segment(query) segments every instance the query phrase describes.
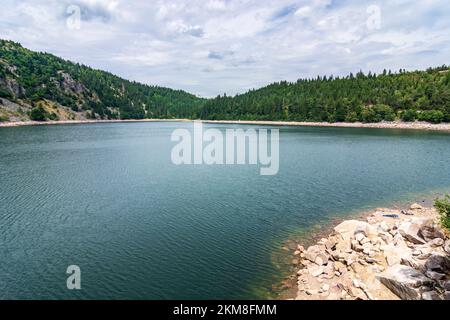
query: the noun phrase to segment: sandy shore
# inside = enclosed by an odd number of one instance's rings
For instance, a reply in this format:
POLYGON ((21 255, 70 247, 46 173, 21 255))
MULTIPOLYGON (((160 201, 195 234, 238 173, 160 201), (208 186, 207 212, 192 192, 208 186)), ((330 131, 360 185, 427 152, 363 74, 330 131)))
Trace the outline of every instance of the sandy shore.
MULTIPOLYGON (((325 127, 365 128, 403 129, 425 130, 450 132, 450 123, 432 124, 425 122, 397 122, 363 123, 358 122, 354 123, 338 123, 316 122, 297 122, 275 121, 254 121, 224 120, 198 120, 204 123, 217 124, 235 124, 258 125, 285 126, 325 127)), ((53 125, 76 124, 107 123, 125 123, 148 122, 191 122, 194 120, 186 119, 144 119, 140 120, 78 120, 56 121, 37 122, 35 121, 13 122, 0 122, 0 127, 34 126, 37 125, 53 125)))

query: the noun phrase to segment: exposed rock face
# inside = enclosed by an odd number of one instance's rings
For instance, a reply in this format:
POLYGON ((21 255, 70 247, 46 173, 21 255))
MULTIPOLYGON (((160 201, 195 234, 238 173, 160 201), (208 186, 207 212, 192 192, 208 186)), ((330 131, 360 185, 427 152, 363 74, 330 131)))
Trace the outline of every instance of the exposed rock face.
POLYGON ((439 216, 435 210, 414 204, 409 212, 385 209, 379 209, 368 217, 367 222, 355 220, 347 220, 335 227, 333 233, 307 249, 297 249, 296 257, 300 256, 299 262, 297 299, 420 299, 433 300, 448 299, 450 295, 450 241, 436 222, 439 216))
POLYGON ((398 296, 402 299, 407 300, 415 300, 420 299, 421 296, 418 290, 421 286, 429 286, 433 284, 433 281, 428 278, 418 271, 408 266, 400 265, 398 264, 390 268, 380 275, 378 277, 383 284, 398 296))
POLYGON ((445 237, 444 233, 440 230, 439 226, 434 223, 432 223, 434 222, 430 220, 426 222, 420 227, 419 233, 419 237, 420 236, 427 242, 437 239, 441 239, 441 240, 445 239, 445 237))
POLYGON ((436 254, 432 254, 427 260, 425 264, 426 268, 431 271, 443 273, 448 273, 450 270, 450 260, 447 255, 436 254))
POLYGON ((16 79, 7 77, 8 78, 0 79, 0 87, 2 87, 9 91, 13 96, 17 98, 25 95, 25 89, 21 86, 19 84, 16 79))
POLYGON ((401 223, 400 224, 398 228, 398 229, 402 237, 411 242, 415 244, 423 244, 427 242, 424 239, 420 237, 419 233, 420 229, 420 225, 417 224, 419 223, 414 223, 410 221, 405 221, 401 223))
POLYGON ((83 84, 73 79, 70 74, 69 74, 65 72, 61 71, 59 72, 58 72, 61 76, 63 80, 61 84, 61 88, 66 92, 74 94, 79 95, 85 92, 87 90, 86 89, 83 84))
POLYGON ((449 239, 445 241, 444 246, 444 251, 448 254, 450 254, 450 239, 449 239))

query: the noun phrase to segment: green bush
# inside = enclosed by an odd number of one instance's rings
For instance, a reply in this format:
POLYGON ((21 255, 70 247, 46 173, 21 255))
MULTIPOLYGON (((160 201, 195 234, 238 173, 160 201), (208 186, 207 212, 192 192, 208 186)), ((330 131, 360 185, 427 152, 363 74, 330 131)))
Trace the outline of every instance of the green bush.
POLYGON ((345 120, 347 122, 352 122, 350 123, 356 122, 360 119, 358 119, 358 114, 355 112, 349 112, 346 117, 345 120))
POLYGON ((361 121, 366 123, 375 122, 380 122, 382 119, 379 118, 373 108, 372 106, 364 108, 361 112, 361 121))
POLYGON ((361 119, 362 121, 367 123, 374 122, 380 122, 384 120, 387 121, 391 121, 395 120, 395 115, 392 108, 386 105, 382 104, 378 104, 373 106, 368 106, 362 109, 361 114, 361 119))
POLYGON ((450 196, 446 195, 443 199, 436 199, 435 202, 435 207, 438 211, 440 215, 441 219, 441 222, 444 227, 450 230, 450 196))
POLYGON ((417 112, 416 111, 412 109, 408 109, 401 112, 401 116, 400 116, 402 121, 408 122, 412 122, 416 120, 417 116, 417 112))
POLYGON ((34 121, 46 121, 49 116, 48 112, 41 106, 40 106, 33 108, 30 112, 30 119, 34 121))
POLYGON ((0 122, 5 122, 9 121, 9 117, 5 115, 1 114, 0 115, 0 122))
POLYGON ((433 123, 441 123, 445 118, 445 116, 443 112, 438 110, 427 110, 419 113, 418 118, 419 120, 428 122, 433 123))
POLYGON ((4 98, 9 99, 13 98, 13 97, 12 93, 7 90, 3 88, 0 88, 0 98, 4 98))
POLYGON ((374 106, 375 110, 375 112, 383 119, 381 120, 390 121, 394 121, 395 119, 395 115, 393 110, 390 106, 382 104, 378 104, 374 106))

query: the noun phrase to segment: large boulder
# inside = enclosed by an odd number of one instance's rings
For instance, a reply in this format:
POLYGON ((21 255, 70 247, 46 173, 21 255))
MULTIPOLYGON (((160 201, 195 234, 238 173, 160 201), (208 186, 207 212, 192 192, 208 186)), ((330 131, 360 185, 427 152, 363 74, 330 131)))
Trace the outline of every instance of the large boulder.
POLYGON ((445 252, 449 254, 450 254, 450 239, 447 239, 445 242, 443 247, 445 252))
POLYGON ((418 221, 402 221, 399 225, 398 230, 403 237, 404 238, 410 242, 414 243, 415 244, 425 244, 426 242, 419 234, 420 229, 421 225, 418 221))
POLYGON ((446 274, 446 273, 450 273, 450 258, 444 255, 436 254, 434 253, 429 257, 425 263, 425 266, 427 270, 446 274))
POLYGON ((401 258, 401 262, 399 262, 403 265, 408 266, 417 270, 423 273, 427 272, 423 262, 414 258, 414 257, 405 255, 401 258))
POLYGON ((318 277, 320 275, 324 272, 324 268, 323 266, 319 266, 314 264, 311 264, 307 266, 307 269, 310 275, 314 277, 318 277))
POLYGON ((400 265, 396 265, 389 268, 384 272, 377 277, 380 281, 384 285, 400 298, 404 300, 419 300, 421 297, 419 290, 420 287, 432 285, 433 281, 424 276, 423 274, 416 270, 408 266, 400 265))
POLYGON ((350 247, 350 241, 354 238, 356 234, 361 233, 366 237, 372 238, 378 235, 377 229, 373 226, 366 222, 355 220, 346 220, 334 228, 335 233, 341 236, 345 243, 350 247))
POLYGON ((423 293, 422 294, 422 299, 425 300, 442 300, 442 299, 436 291, 428 291, 423 293))
POLYGON ((310 246, 304 253, 304 257, 308 260, 315 263, 316 262, 316 258, 320 255, 323 255, 325 250, 325 247, 318 245, 313 245, 315 246, 310 246))
POLYGON ((434 223, 430 220, 428 221, 427 221, 420 227, 419 232, 419 236, 421 236, 424 240, 428 242, 433 240, 437 238, 441 239, 445 239, 445 236, 439 227, 434 223))
POLYGON ((381 249, 384 253, 388 266, 392 266, 398 264, 400 264, 403 257, 404 258, 409 257, 408 251, 409 252, 408 248, 405 246, 398 246, 391 244, 390 245, 386 245, 381 247, 381 249))

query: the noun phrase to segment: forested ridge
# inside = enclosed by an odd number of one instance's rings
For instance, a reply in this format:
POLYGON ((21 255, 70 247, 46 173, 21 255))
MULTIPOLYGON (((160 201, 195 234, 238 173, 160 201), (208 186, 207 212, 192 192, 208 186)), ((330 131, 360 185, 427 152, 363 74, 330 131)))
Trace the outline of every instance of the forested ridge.
POLYGON ((189 117, 197 112, 204 100, 184 91, 146 85, 122 79, 110 73, 94 69, 80 64, 67 61, 50 54, 34 52, 24 48, 20 44, 9 41, 0 40, 0 97, 11 99, 20 103, 27 103, 36 108, 40 101, 46 100, 55 102, 60 105, 68 107, 75 112, 84 112, 89 118, 114 119, 131 119, 189 117))
MULTIPOLYGON (((221 120, 275 120, 282 121, 373 122, 398 120, 408 121, 421 120, 436 123, 450 121, 450 72, 447 66, 420 71, 409 72, 402 70, 395 72, 387 70, 380 74, 358 72, 344 77, 323 76, 312 79, 301 79, 295 82, 285 82, 274 83, 266 87, 232 97, 224 95, 211 99, 203 99, 183 91, 142 84, 122 79, 110 73, 67 61, 47 53, 37 53, 24 48, 19 44, 10 41, 0 40, 0 98, 3 103, 6 99, 23 108, 10 108, 14 113, 26 115, 35 120, 56 120, 63 115, 72 117, 82 115, 87 118, 106 119, 179 118, 221 120), (54 111, 64 107, 71 112, 65 113, 54 111)), ((0 120, 5 121, 8 115, 1 115, 2 107, 0 103, 0 120)))
POLYGON ((334 77, 318 77, 314 79, 301 79, 294 83, 286 82, 275 83, 258 90, 252 90, 244 94, 233 97, 220 96, 215 99, 207 101, 201 111, 200 117, 206 119, 277 120, 293 121, 334 122, 378 122, 384 120, 389 121, 400 119, 405 121, 422 120, 432 122, 450 121, 450 74, 448 66, 423 71, 407 72, 401 69, 397 74, 386 70, 381 74, 377 75, 370 73, 366 75, 360 72, 342 78, 334 77))

